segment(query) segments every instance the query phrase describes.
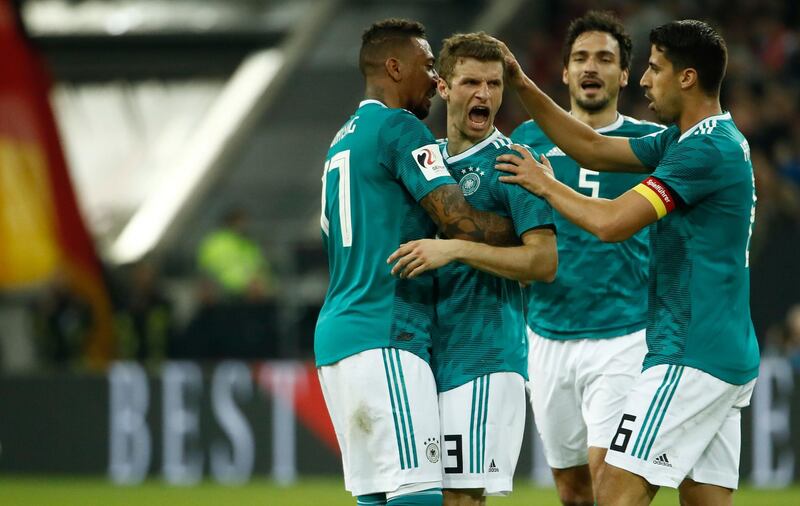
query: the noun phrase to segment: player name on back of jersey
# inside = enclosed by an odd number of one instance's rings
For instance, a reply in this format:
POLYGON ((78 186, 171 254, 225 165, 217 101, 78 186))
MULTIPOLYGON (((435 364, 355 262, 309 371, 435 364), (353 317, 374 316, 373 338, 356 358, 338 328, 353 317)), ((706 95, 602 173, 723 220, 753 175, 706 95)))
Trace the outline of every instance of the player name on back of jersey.
POLYGON ((343 139, 343 138, 352 133, 355 132, 357 126, 356 121, 360 116, 355 116, 347 121, 344 126, 340 129, 334 137, 330 145, 332 147, 343 139))

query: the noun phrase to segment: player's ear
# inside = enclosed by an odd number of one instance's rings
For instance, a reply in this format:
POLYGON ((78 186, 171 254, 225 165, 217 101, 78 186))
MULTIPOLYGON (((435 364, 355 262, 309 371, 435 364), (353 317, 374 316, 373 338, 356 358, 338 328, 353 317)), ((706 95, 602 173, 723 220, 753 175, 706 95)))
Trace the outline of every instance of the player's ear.
POLYGON ((439 77, 437 84, 437 90, 440 97, 445 101, 447 101, 449 96, 449 87, 447 83, 443 77, 439 77))
POLYGON ((619 84, 620 88, 624 88, 628 85, 630 72, 629 69, 626 69, 621 71, 619 84))
POLYGON ((562 68, 562 83, 566 85, 570 84, 569 83, 568 78, 568 70, 566 66, 562 68))
POLYGON ((384 64, 385 68, 387 74, 393 81, 398 82, 402 80, 402 76, 401 63, 399 59, 394 57, 390 57, 385 60, 384 64))
POLYGON ((698 76, 697 71, 693 68, 686 68, 681 71, 679 75, 679 80, 681 89, 686 90, 698 83, 698 76))

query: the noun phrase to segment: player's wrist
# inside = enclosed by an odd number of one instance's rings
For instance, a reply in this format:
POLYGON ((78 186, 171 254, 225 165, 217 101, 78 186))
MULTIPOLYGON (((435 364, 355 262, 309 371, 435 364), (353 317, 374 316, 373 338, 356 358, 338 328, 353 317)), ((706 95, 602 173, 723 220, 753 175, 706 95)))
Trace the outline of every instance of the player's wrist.
POLYGON ((549 202, 557 191, 559 186, 565 186, 557 180, 553 178, 548 177, 541 182, 539 189, 538 195, 549 202))
POLYGON ((448 249, 448 258, 452 261, 464 262, 470 259, 470 253, 474 244, 473 242, 457 239, 449 241, 451 243, 448 249))

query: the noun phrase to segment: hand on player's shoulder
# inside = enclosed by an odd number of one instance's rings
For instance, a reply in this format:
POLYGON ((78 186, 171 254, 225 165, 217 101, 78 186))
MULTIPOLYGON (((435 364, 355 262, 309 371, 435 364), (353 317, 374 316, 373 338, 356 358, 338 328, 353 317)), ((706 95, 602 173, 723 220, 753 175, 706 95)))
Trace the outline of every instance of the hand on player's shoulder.
POLYGON ((531 151, 522 145, 514 144, 509 147, 516 153, 497 156, 496 169, 510 174, 499 177, 500 182, 517 184, 537 195, 542 195, 545 191, 547 184, 555 178, 553 169, 549 161, 544 155, 540 155, 539 162, 535 159, 531 151))

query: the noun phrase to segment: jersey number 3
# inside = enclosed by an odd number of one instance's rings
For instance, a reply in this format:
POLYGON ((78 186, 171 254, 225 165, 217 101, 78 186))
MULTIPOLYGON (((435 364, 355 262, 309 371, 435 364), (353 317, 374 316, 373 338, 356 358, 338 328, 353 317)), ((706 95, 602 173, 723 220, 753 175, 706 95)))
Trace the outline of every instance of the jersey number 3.
POLYGON ((338 153, 325 163, 322 179, 321 210, 320 224, 324 234, 329 235, 329 218, 326 214, 326 201, 327 183, 328 173, 339 170, 338 185, 338 208, 342 242, 342 246, 346 248, 352 246, 352 224, 350 198, 350 150, 346 150, 338 153))

